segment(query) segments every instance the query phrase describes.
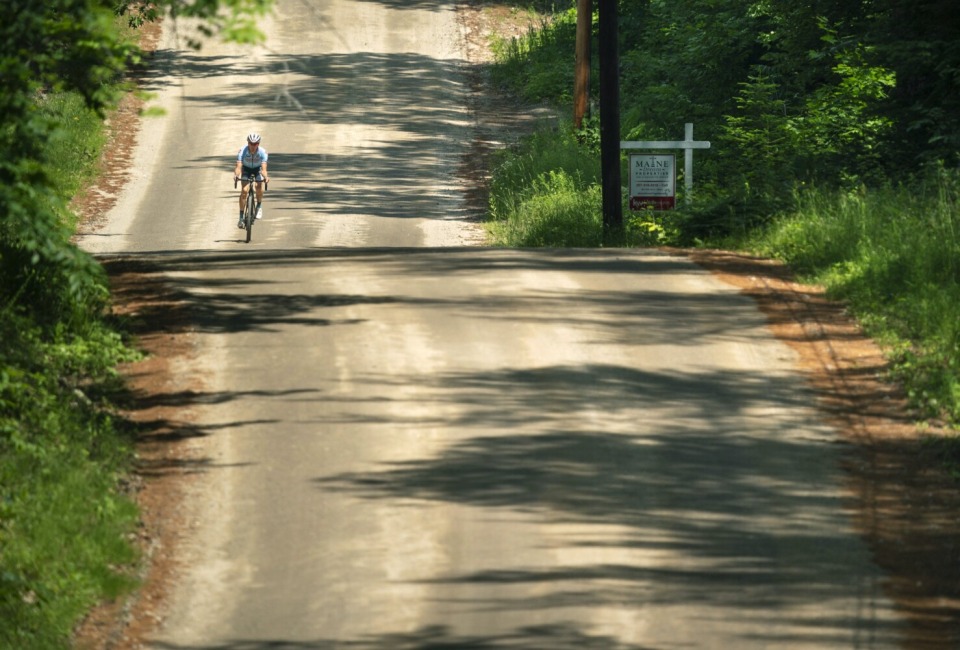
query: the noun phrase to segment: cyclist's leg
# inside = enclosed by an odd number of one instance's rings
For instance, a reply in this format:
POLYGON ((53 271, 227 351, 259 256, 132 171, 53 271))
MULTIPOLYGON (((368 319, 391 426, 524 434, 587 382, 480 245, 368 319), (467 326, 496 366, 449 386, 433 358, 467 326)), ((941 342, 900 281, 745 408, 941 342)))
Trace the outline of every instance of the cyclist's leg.
POLYGON ((262 202, 264 187, 263 176, 259 174, 257 175, 256 190, 256 196, 258 205, 262 202))
POLYGON ((246 203, 247 195, 250 189, 250 182, 241 180, 241 191, 239 203, 239 208, 242 213, 246 203))
POLYGON ((263 198, 264 186, 263 178, 262 174, 258 172, 256 178, 256 184, 255 188, 256 198, 256 218, 259 219, 262 217, 262 208, 261 206, 263 198))
POLYGON ((244 219, 244 214, 248 195, 250 188, 250 182, 241 180, 241 190, 239 204, 239 215, 238 228, 245 228, 244 219))

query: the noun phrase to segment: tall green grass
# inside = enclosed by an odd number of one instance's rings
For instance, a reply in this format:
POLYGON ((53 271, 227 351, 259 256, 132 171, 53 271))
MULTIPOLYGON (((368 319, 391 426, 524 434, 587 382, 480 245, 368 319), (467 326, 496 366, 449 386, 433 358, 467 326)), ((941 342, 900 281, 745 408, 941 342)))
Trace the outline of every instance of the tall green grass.
POLYGON ((630 245, 637 246, 673 243, 675 225, 652 212, 631 213, 626 206, 627 196, 623 194, 624 232, 614 235, 604 232, 602 217, 602 199, 598 128, 596 120, 588 120, 584 129, 576 133, 568 120, 561 119, 557 128, 542 127, 515 147, 498 153, 490 185, 488 231, 494 244, 513 247, 589 247, 630 245))
MULTIPOLYGON (((63 197, 72 198, 97 175, 96 164, 108 137, 101 118, 92 110, 88 108, 79 94, 58 92, 49 94, 39 99, 38 106, 42 115, 54 123, 57 128, 45 148, 44 166, 54 182, 56 193, 63 197)), ((61 217, 71 223, 75 218, 75 214, 65 213, 61 217)))
POLYGON ((488 232, 496 245, 515 247, 597 247, 610 243, 603 230, 599 156, 596 145, 596 134, 581 132, 580 137, 588 144, 581 144, 568 121, 561 120, 557 129, 544 126, 522 141, 519 146, 499 153, 490 187, 488 232))
POLYGON ((513 88, 525 99, 531 101, 542 101, 546 100, 564 102, 572 98, 574 49, 576 34, 576 8, 565 12, 541 17, 538 24, 533 26, 522 36, 509 38, 493 37, 491 45, 496 62, 491 71, 492 82, 513 88))
POLYGON ((954 423, 960 423, 960 172, 939 171, 924 182, 905 187, 891 187, 854 193, 822 190, 806 191, 797 197, 798 210, 775 221, 770 228, 747 239, 743 244, 759 253, 780 258, 807 279, 825 285, 830 295, 847 302, 869 331, 891 350, 895 375, 903 380, 915 405, 928 417, 944 415, 954 423))
POLYGON ((525 196, 514 201, 504 220, 494 222, 488 226, 495 242, 502 245, 516 247, 597 247, 603 244, 600 186, 595 183, 582 188, 582 181, 562 170, 547 172, 533 180, 525 196))

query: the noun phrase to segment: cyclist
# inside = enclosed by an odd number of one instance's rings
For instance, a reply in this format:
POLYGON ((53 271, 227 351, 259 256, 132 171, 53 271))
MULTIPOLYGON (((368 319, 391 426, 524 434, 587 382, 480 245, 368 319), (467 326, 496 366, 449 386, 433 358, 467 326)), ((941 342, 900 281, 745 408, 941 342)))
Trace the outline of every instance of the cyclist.
POLYGON ((262 219, 262 209, 263 183, 270 181, 267 170, 268 152, 260 146, 261 136, 256 133, 250 133, 247 138, 247 145, 238 152, 234 178, 241 180, 240 215, 238 226, 241 229, 245 227, 243 214, 250 183, 246 180, 250 174, 256 174, 256 219, 262 219))

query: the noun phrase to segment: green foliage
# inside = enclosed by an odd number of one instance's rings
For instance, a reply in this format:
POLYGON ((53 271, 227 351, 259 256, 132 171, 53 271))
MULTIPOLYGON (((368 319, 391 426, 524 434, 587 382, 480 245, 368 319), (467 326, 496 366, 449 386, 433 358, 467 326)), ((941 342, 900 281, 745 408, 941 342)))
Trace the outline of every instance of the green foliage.
POLYGON ((199 49, 203 38, 218 35, 225 41, 249 44, 263 42, 264 36, 256 27, 257 19, 267 14, 274 0, 113 0, 110 3, 115 14, 125 18, 129 26, 136 28, 156 19, 167 9, 173 18, 191 18, 197 20, 196 27, 197 35, 188 39, 188 45, 199 49))
POLYGON ((795 120, 789 119, 785 101, 779 97, 779 88, 760 72, 740 84, 741 90, 736 99, 737 110, 735 114, 725 116, 726 124, 722 129, 719 140, 732 156, 723 176, 750 187, 761 195, 780 195, 784 188, 789 188, 793 178, 791 173, 792 161, 798 152, 798 137, 795 120))
POLYGON ((76 336, 60 325, 51 337, 24 315, 7 310, 0 321, 0 335, 5 344, 0 353, 0 620, 0 648, 62 648, 77 618, 100 597, 111 596, 132 582, 130 568, 136 557, 124 535, 135 529, 137 514, 134 505, 117 491, 117 477, 130 463, 129 440, 119 432, 104 398, 118 381, 114 368, 117 362, 134 358, 118 335, 103 325, 89 328, 85 336, 76 336))
POLYGON ((597 246, 602 239, 602 226, 600 218, 599 161, 580 145, 567 125, 558 132, 545 128, 528 137, 518 149, 501 153, 496 172, 491 180, 490 206, 493 220, 489 230, 498 244, 509 246, 597 246))
POLYGON ((562 170, 547 172, 536 177, 522 197, 518 197, 511 209, 502 221, 494 222, 490 227, 490 231, 497 243, 504 246, 527 247, 559 246, 564 247, 597 247, 603 244, 600 188, 596 183, 582 188, 582 179, 572 177, 562 170))
POLYGON ((895 375, 905 383, 913 403, 927 416, 945 415, 955 423, 960 423, 960 174, 941 170, 936 176, 909 187, 893 187, 852 193, 834 190, 805 191, 798 196, 798 210, 784 216, 762 234, 750 237, 746 244, 762 254, 778 257, 811 279, 825 285, 832 296, 846 301, 873 335, 883 341, 891 352, 895 375))
MULTIPOLYGON (((0 451, 0 620, 0 648, 63 648, 76 619, 99 598, 111 596, 130 582, 129 565, 135 557, 124 536, 136 526, 134 505, 117 493, 117 475, 129 464, 130 448, 103 399, 119 382, 113 366, 134 356, 102 316, 108 294, 97 265, 91 265, 78 293, 67 265, 41 258, 35 262, 29 248, 9 244, 0 262, 0 278, 4 279, 0 309, 0 451)), ((64 224, 74 221, 64 202, 90 177, 104 139, 102 122, 77 93, 60 92, 37 97, 38 112, 56 128, 38 167, 52 180, 48 191, 59 200, 52 208, 64 224)))
POLYGON ((495 83, 513 86, 526 100, 534 102, 548 100, 568 102, 572 99, 574 51, 576 31, 576 10, 572 9, 556 15, 550 20, 541 20, 539 26, 530 28, 525 35, 509 39, 495 38, 491 45, 499 63, 493 70, 492 78, 495 83))
MULTIPOLYGON (((37 98, 38 111, 53 127, 50 137, 44 147, 45 153, 43 164, 44 171, 51 182, 51 188, 57 196, 69 199, 89 183, 95 173, 95 163, 99 158, 107 137, 100 116, 86 105, 82 97, 76 92, 47 93, 37 98)), ((57 205, 58 215, 61 222, 72 223, 74 216, 62 205, 57 205)))
POLYGON ((890 140, 898 144, 898 153, 927 161, 946 160, 957 164, 957 152, 960 148, 960 86, 957 82, 960 71, 960 50, 957 46, 960 29, 960 17, 952 0, 885 0, 875 3, 872 19, 865 31, 870 42, 876 46, 876 58, 894 73, 897 83, 891 90, 889 100, 881 106, 882 114, 893 121, 894 133, 890 140))
POLYGON ((559 130, 544 126, 523 141, 520 146, 512 150, 501 152, 491 182, 490 207, 492 218, 503 222, 531 192, 530 187, 547 172, 563 170, 564 176, 575 179, 574 188, 581 190, 599 182, 600 176, 599 160, 592 150, 582 147, 568 125, 561 123, 559 130))
MULTIPOLYGON (((819 86, 809 94, 803 115, 803 124, 798 134, 804 136, 808 155, 846 154, 851 159, 846 164, 849 169, 875 168, 881 165, 880 150, 893 125, 890 119, 875 112, 879 102, 887 98, 889 89, 895 86, 895 75, 885 68, 868 63, 873 49, 857 44, 835 54, 835 64, 831 70, 837 79, 836 83, 819 86)), ((834 43, 836 39, 829 31, 824 37, 826 43, 834 43)), ((843 161, 833 161, 833 165, 843 165, 843 161)))
MULTIPOLYGON (((840 3, 830 0, 796 3, 785 0, 764 0, 744 3, 737 0, 644 0, 620 4, 622 131, 628 139, 677 139, 685 122, 695 122, 698 139, 712 140, 713 149, 697 156, 698 189, 706 214, 690 220, 695 229, 685 234, 687 240, 703 236, 705 222, 712 234, 722 236, 767 219, 738 216, 731 208, 753 204, 781 210, 788 202, 795 186, 805 183, 846 187, 882 184, 884 176, 900 168, 903 159, 944 159, 954 165, 960 110, 960 53, 954 44, 960 34, 960 22, 951 15, 942 19, 920 7, 944 5, 940 0, 908 4, 903 0, 868 0, 862 3, 840 3), (909 87, 937 90, 937 95, 913 93, 911 103, 906 98, 909 87), (892 27, 903 20, 907 32, 892 27)), ((493 76, 530 100, 571 103, 575 11, 558 12, 521 39, 501 44, 493 76)))

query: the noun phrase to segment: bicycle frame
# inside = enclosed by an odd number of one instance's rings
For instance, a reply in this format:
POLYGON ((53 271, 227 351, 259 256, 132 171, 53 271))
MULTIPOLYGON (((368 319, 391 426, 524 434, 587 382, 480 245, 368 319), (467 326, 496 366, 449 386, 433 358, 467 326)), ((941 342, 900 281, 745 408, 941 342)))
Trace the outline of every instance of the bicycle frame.
MULTIPOLYGON (((246 233, 246 242, 249 243, 252 235, 252 230, 256 215, 256 189, 255 184, 259 182, 254 173, 250 173, 245 177, 235 177, 234 185, 235 189, 238 181, 250 184, 247 194, 247 198, 244 210, 244 225, 246 233)), ((262 181, 264 184, 264 193, 268 188, 268 181, 262 181)))

